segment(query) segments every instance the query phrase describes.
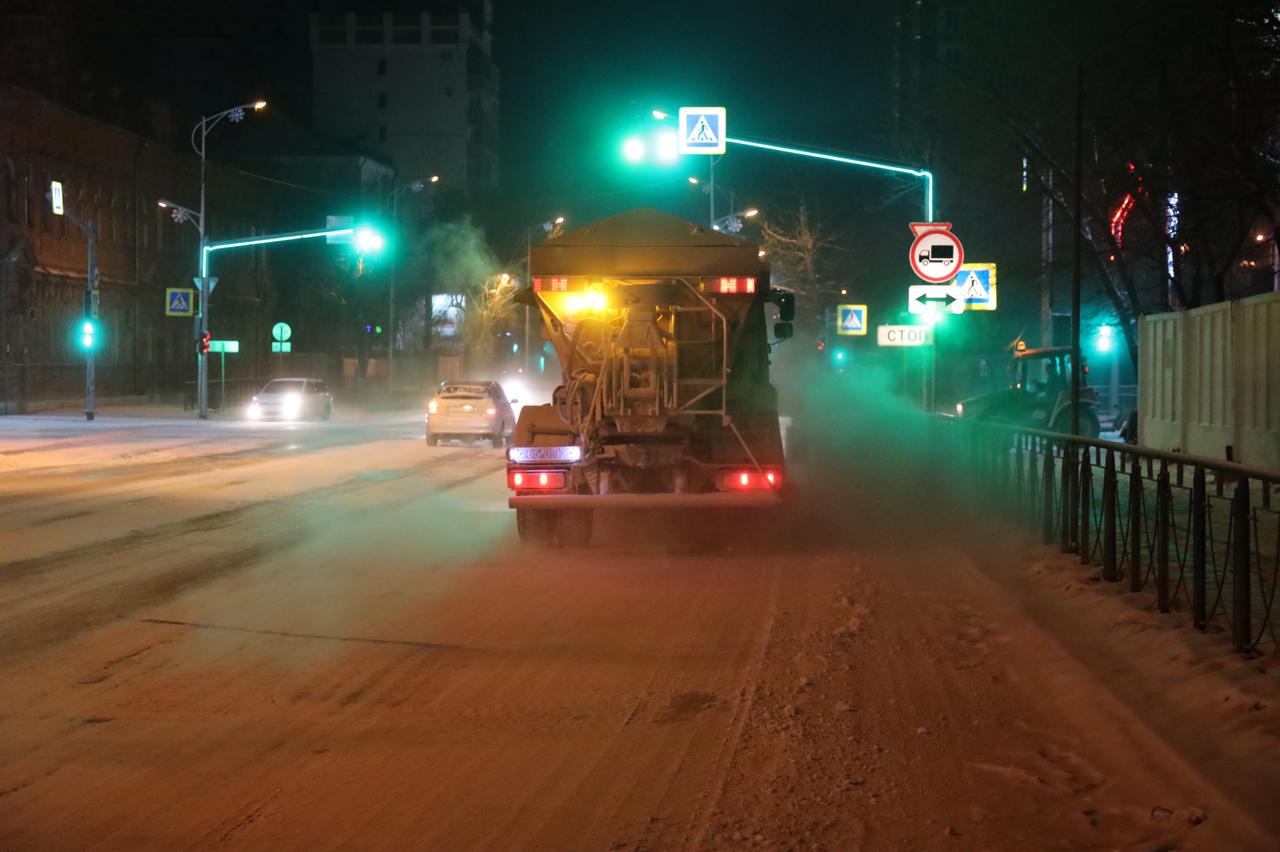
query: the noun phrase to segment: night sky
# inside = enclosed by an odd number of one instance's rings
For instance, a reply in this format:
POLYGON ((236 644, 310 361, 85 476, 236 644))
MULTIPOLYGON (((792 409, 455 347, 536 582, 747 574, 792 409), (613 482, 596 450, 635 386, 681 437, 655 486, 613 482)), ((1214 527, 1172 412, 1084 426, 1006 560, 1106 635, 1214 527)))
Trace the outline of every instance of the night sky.
MULTIPOLYGON (((652 126, 648 110, 686 105, 726 105, 731 135, 893 158, 887 133, 890 75, 888 4, 804 3, 799 11, 781 11, 778 3, 733 3, 499 2, 495 9, 495 56, 502 73, 503 194, 512 201, 506 229, 561 213, 580 223, 645 204, 704 220, 708 198, 685 180, 691 173, 706 179, 707 158, 687 157, 676 166, 630 166, 621 159, 620 144, 630 131, 652 126)), ((801 196, 841 221, 904 195, 907 205, 919 204, 909 183, 736 148, 717 166, 717 182, 738 193, 738 206, 757 205, 766 211, 794 205, 801 196)), ((717 210, 727 212, 728 199, 720 199, 717 210)))

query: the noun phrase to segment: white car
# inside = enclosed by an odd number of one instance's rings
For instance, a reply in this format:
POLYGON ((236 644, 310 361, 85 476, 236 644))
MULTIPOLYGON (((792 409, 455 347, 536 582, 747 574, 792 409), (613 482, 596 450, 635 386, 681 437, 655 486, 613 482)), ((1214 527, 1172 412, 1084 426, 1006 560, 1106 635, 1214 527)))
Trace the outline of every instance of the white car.
POLYGON ((510 445, 516 420, 511 403, 519 400, 508 400, 500 384, 495 381, 444 382, 427 404, 426 419, 426 442, 433 447, 441 440, 454 439, 470 442, 477 439, 488 439, 494 447, 510 445))
POLYGON ((308 378, 283 378, 270 381, 251 401, 247 410, 247 417, 252 420, 298 420, 312 418, 328 420, 332 413, 332 399, 323 380, 308 378))

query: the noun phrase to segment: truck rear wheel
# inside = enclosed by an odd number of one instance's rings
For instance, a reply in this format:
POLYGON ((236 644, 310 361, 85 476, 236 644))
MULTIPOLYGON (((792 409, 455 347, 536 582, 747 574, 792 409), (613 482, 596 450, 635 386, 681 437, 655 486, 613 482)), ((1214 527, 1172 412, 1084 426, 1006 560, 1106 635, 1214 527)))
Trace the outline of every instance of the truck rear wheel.
POLYGON ((553 541, 556 529, 556 513, 543 510, 516 509, 517 530, 520 541, 525 544, 542 545, 550 545, 553 541))
POLYGON ((589 545, 592 537, 593 529, 593 511, 589 509, 575 509, 556 512, 557 517, 557 543, 563 547, 585 547, 589 545))

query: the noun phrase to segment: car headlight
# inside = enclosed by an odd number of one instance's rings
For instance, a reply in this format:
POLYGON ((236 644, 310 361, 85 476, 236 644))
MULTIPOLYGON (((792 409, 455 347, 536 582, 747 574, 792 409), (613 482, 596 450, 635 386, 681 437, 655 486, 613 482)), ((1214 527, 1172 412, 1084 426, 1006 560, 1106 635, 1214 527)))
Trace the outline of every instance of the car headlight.
POLYGON ((963 416, 964 412, 964 407, 963 403, 957 403, 955 407, 957 416, 963 416))
POLYGON ((301 411, 302 400, 300 396, 296 394, 286 395, 283 401, 282 408, 285 415, 289 417, 295 416, 301 411))
POLYGON ((250 419, 258 419, 261 415, 261 407, 255 396, 249 404, 247 408, 247 414, 250 419))

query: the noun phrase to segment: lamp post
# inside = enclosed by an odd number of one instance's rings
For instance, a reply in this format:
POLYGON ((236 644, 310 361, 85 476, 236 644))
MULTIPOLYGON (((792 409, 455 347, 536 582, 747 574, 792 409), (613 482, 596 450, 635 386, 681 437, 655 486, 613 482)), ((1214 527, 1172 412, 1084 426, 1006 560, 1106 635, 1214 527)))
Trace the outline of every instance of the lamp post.
MULTIPOLYGON (((193 128, 191 135, 191 145, 200 158, 200 205, 198 214, 192 217, 199 231, 199 277, 196 281, 200 295, 196 334, 197 338, 208 331, 209 302, 213 288, 208 283, 203 266, 206 258, 205 248, 206 242, 206 174, 207 170, 206 143, 208 133, 224 118, 235 124, 244 119, 246 111, 262 111, 267 105, 265 100, 259 100, 230 108, 209 116, 203 116, 193 128)), ((198 416, 202 419, 208 418, 208 361, 205 354, 197 352, 197 400, 198 416)))
MULTIPOLYGON (((389 276, 389 307, 387 367, 387 388, 389 393, 392 389, 393 379, 394 351, 397 333, 395 322, 395 287, 399 246, 393 246, 389 276)), ((393 189, 389 195, 392 207, 393 232, 399 240, 398 201, 401 194, 406 191, 421 193, 430 185, 434 185, 440 182, 440 175, 433 174, 429 176, 411 179, 408 183, 393 189)), ((428 300, 428 318, 430 315, 430 305, 428 300)))
MULTIPOLYGON (((546 235, 544 239, 550 239, 562 233, 566 218, 562 216, 558 216, 553 219, 529 227, 526 231, 526 284, 531 290, 533 286, 531 260, 532 236, 535 230, 540 227, 546 235)), ((532 369, 532 360, 530 348, 531 326, 531 307, 526 304, 524 315, 524 332, 522 344, 524 351, 523 360, 527 370, 532 369)))

